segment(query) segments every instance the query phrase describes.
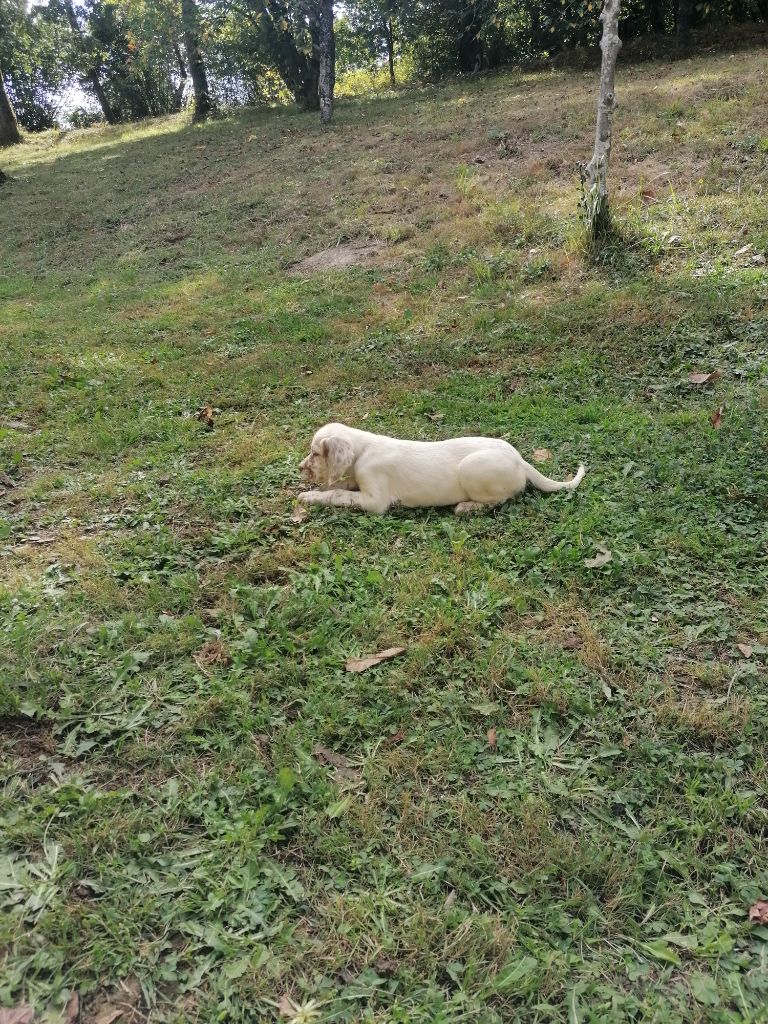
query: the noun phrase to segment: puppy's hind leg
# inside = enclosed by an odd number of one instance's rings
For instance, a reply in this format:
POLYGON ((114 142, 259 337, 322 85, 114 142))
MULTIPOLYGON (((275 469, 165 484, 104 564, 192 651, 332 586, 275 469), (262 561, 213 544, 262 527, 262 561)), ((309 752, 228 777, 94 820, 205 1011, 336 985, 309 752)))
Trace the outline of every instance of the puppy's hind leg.
POLYGON ((520 459, 515 454, 495 449, 484 449, 467 456, 461 461, 458 467, 459 480, 468 500, 457 506, 456 513, 461 514, 466 510, 461 506, 472 505, 465 511, 474 511, 477 506, 489 506, 496 505, 515 497, 524 491, 527 483, 525 471, 520 459))
POLYGON ((454 508, 454 514, 458 516, 470 514, 494 507, 494 503, 490 503, 475 501, 464 501, 457 504, 454 508))

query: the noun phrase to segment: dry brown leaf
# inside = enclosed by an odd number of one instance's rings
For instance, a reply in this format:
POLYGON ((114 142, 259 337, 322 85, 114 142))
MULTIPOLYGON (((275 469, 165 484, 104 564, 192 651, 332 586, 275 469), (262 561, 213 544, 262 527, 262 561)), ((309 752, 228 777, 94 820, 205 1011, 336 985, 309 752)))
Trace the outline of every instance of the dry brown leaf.
POLYGON ((750 645, 741 643, 737 643, 737 647, 744 657, 744 658, 749 659, 752 655, 753 649, 750 645))
POLYGON ((297 524, 303 522, 308 517, 309 511, 306 505, 297 504, 294 509, 290 517, 290 521, 297 524))
POLYGON ((708 373, 704 372, 692 372, 688 374, 688 380, 691 384, 698 385, 709 383, 713 383, 721 377, 721 373, 718 369, 708 373))
POLYGON ((208 429, 212 429, 214 425, 214 409, 209 403, 204 406, 195 413, 196 418, 208 429))
POLYGON ((77 1024, 80 1019, 80 1000, 77 992, 73 991, 68 1001, 65 1011, 65 1024, 77 1024))
POLYGON ((768 924, 768 901, 760 900, 751 906, 749 910, 749 921, 758 924, 768 924))
POLYGON ((212 639, 207 641, 199 651, 193 656, 196 664, 206 675, 211 674, 207 671, 209 666, 216 664, 227 665, 230 659, 229 653, 221 640, 216 639, 212 639))
POLYGON ((487 743, 490 748, 496 748, 497 744, 497 732, 496 728, 492 727, 487 730, 487 743))
POLYGON ((584 559, 584 565, 588 568, 600 568, 612 561, 612 552, 602 546, 598 546, 598 553, 594 558, 584 559))
POLYGON ((373 655, 368 656, 364 658, 350 658, 346 663, 345 667, 348 672, 360 673, 385 661, 396 657, 405 652, 405 647, 393 647, 373 655))
POLYGON ((94 1020, 93 1024, 113 1024, 113 1022, 124 1016, 125 1008, 118 1008, 110 1006, 107 1006, 94 1020))
POLYGON ((534 450, 532 456, 534 461, 541 463, 545 462, 552 458, 552 453, 550 450, 541 448, 534 450))
POLYGON ((713 413, 710 418, 710 423, 714 429, 720 429, 722 425, 724 411, 724 407, 720 405, 713 413))
POLYGON ((11 1008, 0 1008, 0 1024, 28 1024, 33 1020, 34 1014, 34 1010, 32 1006, 28 1004, 22 1004, 11 1008))
POLYGON ((17 486, 16 482, 5 472, 0 472, 0 483, 4 486, 12 489, 17 486))
POLYGON ((402 742, 405 737, 405 732, 401 728, 395 733, 390 736, 384 738, 384 743, 387 745, 396 745, 402 742))
POLYGON ((329 764, 337 768, 348 768, 352 763, 349 758, 334 751, 318 743, 313 750, 313 754, 317 760, 325 764, 329 764))
POLYGON ((281 1016, 288 1017, 294 1017, 296 1014, 297 1006, 289 996, 284 995, 279 998, 277 1005, 277 1009, 281 1016))
POLYGON ((54 542, 56 538, 54 533, 41 533, 31 535, 25 538, 25 543, 28 543, 36 545, 45 545, 54 542))

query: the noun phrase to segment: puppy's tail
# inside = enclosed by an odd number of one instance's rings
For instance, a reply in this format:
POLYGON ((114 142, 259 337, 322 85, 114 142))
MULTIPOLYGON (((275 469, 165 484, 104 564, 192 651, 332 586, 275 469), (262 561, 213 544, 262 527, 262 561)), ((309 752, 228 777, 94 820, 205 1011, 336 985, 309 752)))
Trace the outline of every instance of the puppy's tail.
POLYGON ((562 490, 575 490, 583 479, 586 471, 584 464, 580 465, 575 476, 571 480, 565 481, 556 481, 545 476, 534 467, 524 462, 527 481, 541 491, 546 493, 550 493, 562 490))

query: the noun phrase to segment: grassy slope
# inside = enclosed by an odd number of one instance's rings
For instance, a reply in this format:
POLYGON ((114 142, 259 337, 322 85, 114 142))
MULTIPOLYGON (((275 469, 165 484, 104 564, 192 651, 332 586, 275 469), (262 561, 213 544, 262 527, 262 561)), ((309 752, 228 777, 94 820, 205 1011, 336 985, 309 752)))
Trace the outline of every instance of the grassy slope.
POLYGON ((0 526, 0 642, 5 766, 2 829, 6 850, 0 1004, 28 996, 40 1007, 79 987, 88 1019, 118 1002, 158 1021, 291 1019, 306 1021, 736 1021, 765 1019, 767 930, 747 925, 747 906, 766 891, 766 446, 768 282, 750 256, 768 249, 768 54, 621 69, 614 194, 631 242, 595 267, 580 252, 574 167, 591 149, 595 74, 506 75, 342 106, 329 134, 294 112, 244 112, 196 129, 179 120, 39 139, 2 158, 15 181, 0 193, 1 461, 17 486, 6 490, 0 526), (379 520, 316 510, 301 524, 290 521, 298 461, 314 428, 331 417, 423 439, 470 432, 507 435, 525 452, 549 447, 552 476, 588 463, 586 482, 574 496, 531 495, 493 514, 459 522, 447 511, 398 511, 379 520), (296 279, 285 268, 341 238, 385 241, 375 266, 296 279), (346 656, 404 644, 407 656, 358 677, 343 673, 346 656), (206 401, 221 409, 210 432, 193 415, 206 401), (614 553, 602 570, 584 567, 601 543, 614 553), (687 373, 719 369, 717 383, 692 387, 687 373), (312 752, 319 743, 348 759, 337 768, 312 752), (708 420, 723 405, 722 429, 708 420))

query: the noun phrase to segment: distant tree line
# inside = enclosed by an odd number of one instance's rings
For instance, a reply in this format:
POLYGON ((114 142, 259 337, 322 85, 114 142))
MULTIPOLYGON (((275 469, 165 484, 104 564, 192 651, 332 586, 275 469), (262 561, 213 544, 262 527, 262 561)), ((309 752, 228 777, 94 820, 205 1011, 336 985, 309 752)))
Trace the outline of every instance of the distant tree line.
MULTIPOLYGON (((114 124, 175 112, 190 103, 196 117, 203 118, 217 107, 291 100, 330 119, 336 72, 381 69, 395 86, 403 57, 416 77, 432 78, 451 73, 469 73, 511 62, 531 61, 577 47, 593 46, 599 41, 601 0, 347 0, 334 11, 332 0, 42 0, 30 6, 25 0, 0 0, 0 145, 18 140, 17 123, 32 133, 58 124, 65 112, 70 123, 80 126, 98 118, 114 124), (72 93, 88 99, 72 109, 72 93)), ((653 33, 674 36, 684 53, 692 30, 701 26, 764 20, 768 18, 768 0, 623 0, 620 27, 622 40, 653 33)))

